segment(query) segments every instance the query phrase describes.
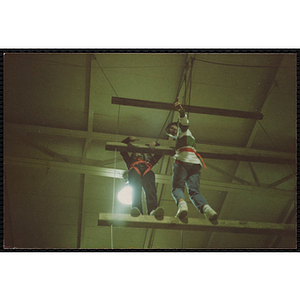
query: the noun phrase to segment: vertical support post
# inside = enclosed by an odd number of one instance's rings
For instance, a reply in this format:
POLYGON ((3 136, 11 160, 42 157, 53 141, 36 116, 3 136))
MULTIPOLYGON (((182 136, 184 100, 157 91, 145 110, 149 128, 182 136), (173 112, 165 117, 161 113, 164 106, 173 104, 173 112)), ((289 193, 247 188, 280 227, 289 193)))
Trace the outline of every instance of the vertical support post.
MULTIPOLYGON (((86 74, 85 79, 86 77, 85 86, 85 108, 87 115, 87 130, 90 134, 93 130, 93 125, 94 113, 91 107, 90 98, 90 94, 91 74, 91 67, 92 55, 88 54, 86 58, 86 74)), ((90 146, 91 140, 90 138, 87 138, 84 145, 82 153, 82 161, 81 159, 82 163, 86 157, 88 148, 90 146)))
POLYGON ((79 202, 79 206, 78 211, 79 209, 78 216, 78 220, 77 239, 77 248, 82 248, 84 247, 83 242, 84 244, 84 229, 83 231, 84 217, 83 208, 85 196, 85 182, 86 176, 85 174, 81 174, 82 190, 82 196, 79 202))

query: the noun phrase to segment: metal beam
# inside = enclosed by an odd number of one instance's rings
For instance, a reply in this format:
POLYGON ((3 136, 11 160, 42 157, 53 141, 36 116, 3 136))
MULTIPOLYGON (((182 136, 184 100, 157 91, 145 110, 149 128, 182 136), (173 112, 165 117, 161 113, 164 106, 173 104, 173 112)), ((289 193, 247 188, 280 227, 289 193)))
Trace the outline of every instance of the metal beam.
POLYGON ((249 167, 253 177, 255 181, 258 186, 262 186, 261 185, 256 172, 254 168, 250 162, 248 162, 249 167))
POLYGON ((69 160, 65 156, 51 150, 45 147, 35 143, 33 140, 25 137, 20 138, 20 140, 24 142, 26 144, 35 149, 36 149, 41 152, 53 158, 55 158, 61 161, 69 162, 67 161, 69 160))
POLYGON ((83 220, 84 216, 83 211, 83 207, 85 198, 86 190, 85 186, 86 176, 85 174, 81 174, 82 190, 82 194, 81 198, 79 202, 78 212, 78 216, 77 235, 77 248, 83 248, 84 235, 83 224, 83 220))
MULTIPOLYGON (((296 213, 296 206, 294 201, 292 201, 292 205, 290 207, 288 211, 282 220, 279 221, 284 224, 288 223, 292 220, 296 213)), ((276 236, 275 235, 269 244, 268 243, 268 248, 277 248, 280 242, 282 237, 277 235, 276 236)), ((296 233, 295 234, 295 240, 297 240, 296 233)))
MULTIPOLYGON (((214 108, 196 106, 186 105, 182 105, 186 112, 192 113, 205 114, 220 116, 233 117, 250 119, 261 120, 263 119, 263 114, 256 112, 251 112, 234 110, 214 108)), ((112 97, 112 104, 116 104, 120 105, 140 107, 145 108, 149 108, 165 110, 174 110, 174 105, 171 103, 167 103, 141 100, 124 98, 116 97, 112 97)))
POLYGON ((138 217, 132 217, 126 214, 119 214, 99 213, 98 226, 108 226, 112 225, 116 226, 125 227, 165 229, 178 230, 206 231, 249 234, 274 234, 282 236, 283 235, 294 235, 296 229, 294 225, 290 224, 263 223, 259 222, 235 221, 223 220, 219 220, 217 225, 212 225, 209 221, 205 219, 189 218, 187 223, 181 222, 178 218, 172 217, 164 217, 164 219, 160 221, 156 220, 154 216, 147 216, 143 215, 138 217))
MULTIPOLYGON (((269 76, 266 76, 265 80, 265 84, 261 85, 261 88, 258 89, 253 99, 257 103, 251 108, 253 109, 258 107, 257 113, 258 112, 263 114, 267 111, 266 110, 268 104, 269 106, 271 99, 269 96, 271 91, 272 86, 274 85, 276 76, 281 62, 283 57, 281 54, 279 57, 275 58, 277 63, 277 67, 275 69, 271 69, 269 72, 269 76)), ((246 144, 244 149, 246 150, 251 148, 254 141, 257 133, 258 131, 258 126, 259 120, 258 122, 257 120, 253 122, 252 128, 250 132, 247 144, 246 144)), ((227 195, 225 195, 221 208, 219 211, 219 215, 223 214, 222 213, 222 208, 226 198, 227 198, 227 195)), ((295 159, 296 155, 294 155, 294 161, 293 165, 296 165, 296 161, 295 159)), ((239 161, 236 167, 236 173, 239 167, 239 161)), ((210 240, 209 240, 206 246, 210 246, 210 240)))
POLYGON ((87 54, 86 59, 86 65, 85 84, 85 110, 87 114, 87 131, 91 132, 93 127, 93 115, 94 117, 93 111, 91 107, 90 97, 91 83, 91 72, 92 68, 91 64, 92 60, 92 54, 87 54))
POLYGON ((271 184, 268 185, 270 186, 268 187, 273 188, 281 184, 282 183, 283 183, 295 177, 295 174, 291 174, 271 184))
MULTIPOLYGON (((91 66, 92 54, 87 54, 86 61, 86 73, 85 78, 86 76, 85 87, 85 108, 87 115, 87 130, 89 133, 92 132, 93 128, 93 123, 94 113, 91 107, 90 99, 90 95, 91 75, 91 66)), ((87 137, 85 141, 82 153, 82 163, 86 158, 88 149, 92 140, 91 138, 87 137)))
POLYGON ((87 152, 88 150, 92 141, 92 139, 88 138, 85 141, 85 142, 82 153, 81 162, 84 162, 85 158, 86 160, 87 152))
MULTIPOLYGON (((9 156, 5 156, 4 162, 5 166, 10 164, 27 167, 40 168, 52 169, 61 171, 66 172, 79 173, 100 176, 114 178, 123 178, 122 175, 125 170, 119 169, 99 167, 87 165, 44 160, 38 159, 17 157, 9 156)), ((259 194, 260 196, 273 197, 279 197, 286 196, 291 197, 295 196, 295 190, 288 190, 273 188, 269 188, 254 186, 222 182, 219 182, 207 180, 201 180, 201 189, 205 189, 219 191, 225 191, 232 192, 245 191, 249 193, 255 194, 259 194)), ((172 179, 171 175, 156 174, 156 183, 164 183, 170 185, 172 179)))
POLYGON ((209 168, 227 176, 236 181, 242 184, 246 184, 251 185, 252 183, 245 180, 241 178, 234 175, 232 175, 224 170, 222 170, 222 169, 207 163, 206 162, 206 166, 209 168))
MULTIPOLYGON (((201 151, 200 155, 204 158, 213 159, 217 159, 235 161, 258 162, 262 163, 283 164, 294 164, 296 160, 277 157, 272 157, 264 155, 259 156, 249 155, 241 155, 233 153, 232 154, 228 153, 227 154, 219 153, 203 152, 201 151)), ((153 153, 149 147, 143 145, 135 144, 128 145, 123 143, 111 142, 107 142, 105 149, 111 151, 116 151, 114 150, 121 151, 132 152, 153 153)), ((175 150, 169 147, 157 146, 154 153, 158 154, 167 155, 173 156, 175 154, 175 150)))

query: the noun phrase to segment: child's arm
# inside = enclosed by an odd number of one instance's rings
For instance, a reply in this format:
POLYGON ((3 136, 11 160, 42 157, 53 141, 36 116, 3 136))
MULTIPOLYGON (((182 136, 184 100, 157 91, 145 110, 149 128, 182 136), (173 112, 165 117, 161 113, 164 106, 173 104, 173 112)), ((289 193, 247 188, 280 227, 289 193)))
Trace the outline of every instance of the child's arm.
MULTIPOLYGON (((128 169, 133 162, 133 159, 129 156, 128 152, 124 151, 120 151, 120 153, 127 166, 128 169)), ((128 137, 121 142, 124 143, 128 145, 130 142, 138 140, 138 139, 132 136, 128 137)))
POLYGON ((179 102, 175 102, 175 104, 174 105, 176 110, 180 113, 179 120, 179 125, 181 129, 183 132, 187 130, 189 126, 189 121, 186 114, 185 115, 185 111, 179 102))
MULTIPOLYGON (((153 167, 159 160, 162 156, 163 155, 157 154, 154 155, 154 156, 151 154, 147 154, 147 160, 152 166, 153 167)), ((160 144, 156 142, 152 142, 148 144, 145 145, 149 146, 149 148, 153 151, 155 150, 155 146, 159 146, 160 144)))

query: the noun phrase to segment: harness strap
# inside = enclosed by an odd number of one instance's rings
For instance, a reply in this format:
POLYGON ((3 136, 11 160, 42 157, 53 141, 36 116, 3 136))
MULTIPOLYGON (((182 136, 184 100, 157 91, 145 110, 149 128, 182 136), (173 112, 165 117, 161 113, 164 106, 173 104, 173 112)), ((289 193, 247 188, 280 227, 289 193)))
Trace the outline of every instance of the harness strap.
POLYGON ((140 176, 142 177, 148 172, 153 168, 151 167, 153 167, 151 163, 147 163, 147 162, 140 159, 138 159, 138 160, 131 164, 129 170, 130 171, 131 169, 135 169, 140 176), (139 163, 145 163, 148 167, 142 175, 140 171, 136 166, 137 164, 141 164, 139 163))
POLYGON ((191 152, 195 154, 196 154, 196 156, 200 159, 203 164, 204 168, 207 169, 207 168, 203 159, 200 154, 195 151, 194 149, 190 148, 182 148, 178 150, 177 149, 177 154, 178 154, 185 151, 187 152, 191 152))

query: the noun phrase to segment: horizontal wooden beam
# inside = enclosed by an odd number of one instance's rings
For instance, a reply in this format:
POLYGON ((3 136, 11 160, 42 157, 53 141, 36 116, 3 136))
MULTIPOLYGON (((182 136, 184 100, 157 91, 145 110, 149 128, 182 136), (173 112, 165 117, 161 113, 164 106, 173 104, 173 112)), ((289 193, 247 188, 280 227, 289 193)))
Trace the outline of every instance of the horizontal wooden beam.
MULTIPOLYGON (((215 108, 204 107, 187 105, 182 105, 186 112, 192 113, 205 114, 220 116, 233 117, 250 119, 261 120, 263 119, 263 114, 256 112, 251 112, 234 110, 215 108)), ((171 111, 169 110, 174 110, 174 106, 172 103, 168 103, 149 101, 133 99, 124 98, 116 97, 112 97, 112 104, 116 104, 128 106, 133 106, 137 107, 157 109, 166 110, 171 111)))
MULTIPOLYGON (((114 134, 95 132, 91 132, 58 128, 54 128, 42 126, 29 125, 9 123, 5 123, 4 129, 5 133, 5 139, 6 139, 29 135, 35 138, 42 136, 49 137, 54 136, 58 136, 75 139, 85 139, 90 138, 95 141, 114 142, 116 141, 116 135, 114 134)), ((286 159, 293 162, 295 165, 296 157, 295 153, 280 152, 240 147, 234 147, 222 145, 214 145, 197 143, 195 148, 205 153, 214 153, 226 155, 241 155, 261 157, 272 157, 278 159, 286 159)), ((168 147, 174 144, 171 140, 161 139, 159 142, 161 146, 168 147)), ((143 137, 137 137, 140 141, 140 143, 149 143, 154 141, 156 139, 143 137)), ((118 135, 118 140, 123 140, 128 136, 122 135, 118 135)))
POLYGON ((181 222, 178 218, 165 216, 163 220, 159 221, 152 216, 145 216, 133 217, 127 214, 121 214, 99 213, 98 226, 108 226, 112 225, 122 227, 148 228, 159 229, 184 230, 220 232, 235 233, 248 234, 283 235, 296 235, 296 229, 295 225, 291 224, 264 223, 258 222, 237 221, 221 220, 218 221, 218 225, 212 225, 207 219, 189 218, 187 223, 181 222))
MULTIPOLYGON (((144 145, 136 144, 131 143, 127 145, 127 144, 119 142, 107 142, 105 148, 105 150, 113 151, 117 150, 118 151, 132 152, 149 153, 154 153, 149 147, 144 145)), ((156 146, 155 149, 155 154, 169 155, 172 156, 175 154, 175 150, 169 147, 160 146, 156 146)))
MULTIPOLYGON (((4 156, 4 165, 15 165, 23 167, 52 169, 64 172, 78 173, 113 178, 123 178, 122 175, 125 170, 119 169, 100 167, 74 163, 69 163, 30 158, 8 156, 4 156)), ((273 188, 269 188, 245 185, 246 184, 238 184, 205 180, 201 179, 201 189, 204 189, 218 191, 237 192, 242 191, 250 193, 254 195, 257 194, 261 196, 278 198, 284 196, 291 197, 295 196, 296 192, 292 190, 288 190, 273 188)), ((156 174, 156 182, 171 185, 172 178, 170 175, 156 174)))
MULTIPOLYGON (((286 164, 290 165, 295 164, 295 160, 286 158, 274 157, 266 155, 257 156, 253 155, 243 155, 232 153, 233 154, 227 153, 228 154, 221 153, 203 152, 201 151, 200 153, 203 158, 224 160, 237 161, 256 162, 261 163, 282 164, 286 164)), ((147 153, 153 153, 147 146, 136 144, 127 145, 127 144, 115 142, 107 142, 105 148, 106 150, 115 151, 115 150, 120 151, 134 152, 147 153)), ((154 153, 159 154, 172 156, 175 154, 175 150, 169 147, 157 146, 154 153)))

